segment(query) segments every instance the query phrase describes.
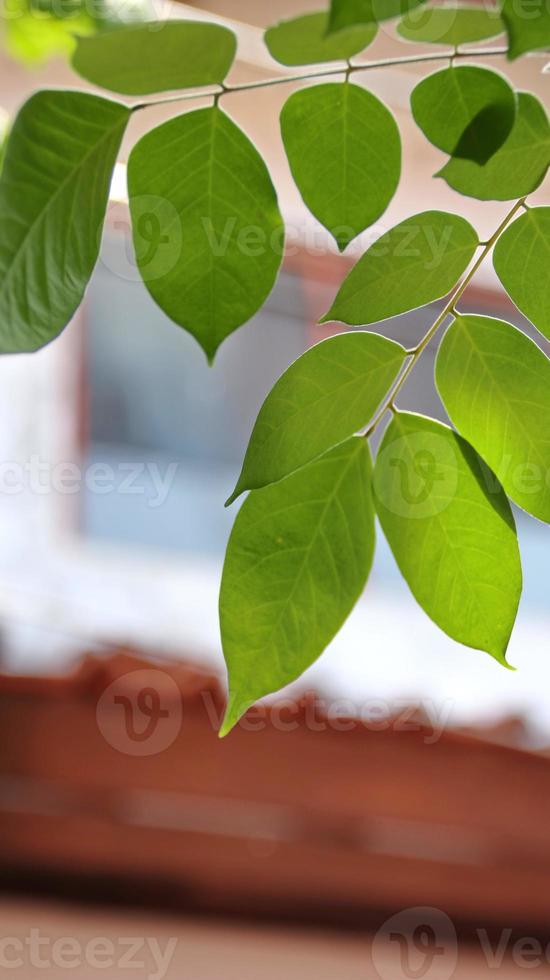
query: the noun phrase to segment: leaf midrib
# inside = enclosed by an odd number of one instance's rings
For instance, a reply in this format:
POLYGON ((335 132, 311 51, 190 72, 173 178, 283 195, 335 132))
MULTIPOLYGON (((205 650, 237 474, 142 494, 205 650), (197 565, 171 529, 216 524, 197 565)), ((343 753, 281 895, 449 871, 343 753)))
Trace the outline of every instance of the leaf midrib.
MULTIPOLYGON (((342 305, 352 302, 363 292, 370 289, 374 286, 379 286, 381 282, 385 284, 389 281, 402 280, 405 272, 407 274, 414 272, 414 270, 424 268, 425 263, 421 258, 417 262, 413 261, 407 266, 406 270, 395 268, 393 272, 382 273, 374 278, 359 285, 357 289, 342 300, 342 305)), ((471 252, 470 246, 462 245, 454 248, 445 253, 445 258, 455 258, 462 252, 471 252)), ((337 298, 331 311, 337 313, 339 308, 338 299, 337 298)), ((357 276, 359 277, 360 269, 361 268, 357 267, 357 276)))
POLYGON ((323 522, 330 507, 334 501, 338 499, 338 493, 342 484, 350 469, 359 457, 360 452, 364 451, 362 446, 357 446, 354 450, 327 498, 320 515, 313 535, 305 551, 304 557, 296 574, 293 586, 283 603, 282 608, 265 641, 265 645, 269 644, 274 651, 280 670, 285 671, 285 666, 276 645, 273 647, 273 638, 288 610, 309 561, 313 549, 318 539, 322 535, 323 522))

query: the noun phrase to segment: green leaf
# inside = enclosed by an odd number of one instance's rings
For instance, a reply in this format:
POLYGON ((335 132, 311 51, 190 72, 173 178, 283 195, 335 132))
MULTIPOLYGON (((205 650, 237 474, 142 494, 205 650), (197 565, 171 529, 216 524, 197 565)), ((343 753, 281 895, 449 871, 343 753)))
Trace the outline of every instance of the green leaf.
POLYGON ((484 165, 472 161, 452 158, 436 176, 443 178, 451 188, 464 195, 483 200, 509 200, 529 194, 537 188, 543 179, 550 163, 550 127, 546 113, 540 102, 532 94, 519 92, 518 97, 518 106, 515 124, 506 141, 484 165))
POLYGON ((536 50, 550 46, 550 8, 545 0, 503 0, 501 13, 507 29, 509 40, 508 56, 512 61, 527 52, 536 50))
POLYGON ((295 66, 343 60, 347 60, 363 50, 373 42, 377 32, 376 24, 359 27, 352 27, 335 35, 327 35, 328 15, 325 11, 305 15, 282 22, 268 29, 265 34, 265 42, 272 57, 280 63, 289 66, 295 66))
POLYGON ((67 324, 78 307, 97 259, 113 168, 122 137, 129 118, 129 110, 122 105, 86 93, 44 90, 34 95, 21 109, 10 132, 0 180, 0 353, 32 351, 51 341, 67 324))
POLYGON ((514 222, 499 239, 493 253, 493 263, 499 279, 513 301, 519 309, 547 339, 550 339, 550 207, 531 208, 514 222))
POLYGON ((344 623, 366 584, 373 558, 375 535, 371 483, 372 468, 367 441, 354 437, 277 484, 251 493, 239 512, 227 548, 220 593, 220 617, 223 648, 229 674, 230 696, 221 734, 226 734, 253 702, 296 679, 313 663, 344 623))
POLYGON ((429 211, 415 215, 396 226, 377 240, 359 260, 344 281, 329 312, 322 318, 321 322, 336 320, 355 325, 374 323, 432 302, 451 290, 467 267, 479 243, 477 234, 469 223, 459 216, 445 212, 429 211))
POLYGON ((517 101, 515 93, 505 78, 498 73, 485 68, 467 65, 446 68, 423 79, 411 93, 411 106, 415 121, 432 144, 455 157, 468 159, 483 164, 499 149, 510 134, 516 118, 517 101))
POLYGON ((236 489, 227 503, 231 503, 246 489, 260 488, 283 478, 357 432, 368 423, 396 377, 405 360, 406 352, 401 346, 377 334, 359 331, 336 335, 312 347, 292 364, 278 380, 264 402, 254 426, 236 489))
POLYGON ((361 232, 379 218, 386 209, 398 186, 401 168, 401 144, 398 128, 390 111, 374 96, 362 88, 348 82, 323 84, 298 91, 289 98, 281 112, 281 127, 284 144, 294 179, 305 203, 318 220, 329 230, 341 251, 361 232))
POLYGON ((526 511, 546 522, 550 522, 550 362, 534 342, 509 323, 488 317, 469 315, 458 317, 447 331, 440 346, 436 363, 436 383, 447 412, 459 432, 471 443, 497 476, 509 496, 526 511))
POLYGON ((466 4, 462 6, 453 6, 420 8, 404 17, 398 25, 397 30, 400 36, 409 41, 420 43, 447 44, 456 47, 464 44, 473 43, 503 34, 505 26, 496 8, 485 8, 466 4))
POLYGON ((210 361, 223 340, 258 311, 274 285, 281 262, 285 230, 278 207, 276 193, 264 161, 248 138, 217 106, 180 115, 145 135, 132 151, 127 168, 134 241, 138 266, 150 293, 166 314, 196 337, 210 361))
POLYGON ((424 0, 331 0, 329 28, 332 33, 355 25, 362 24, 375 23, 403 15, 426 1, 424 0))
POLYGON ((522 587, 521 565, 513 514, 501 487, 468 443, 446 426, 425 417, 397 412, 385 434, 376 462, 374 478, 374 499, 380 523, 402 574, 419 604, 433 621, 454 640, 473 648, 484 650, 506 666, 505 654, 516 615, 522 587))
POLYGON ((236 38, 232 32, 216 24, 182 20, 131 25, 98 34, 92 37, 80 37, 71 65, 85 79, 106 89, 128 95, 140 95, 163 91, 218 84, 224 80, 233 62, 236 51, 236 38))
POLYGON ((75 12, 68 17, 57 17, 44 11, 39 11, 25 0, 10 0, 9 11, 3 22, 6 50, 14 58, 29 66, 41 65, 54 57, 69 57, 75 48, 75 34, 93 33, 96 29, 92 18, 84 9, 79 13, 75 12))

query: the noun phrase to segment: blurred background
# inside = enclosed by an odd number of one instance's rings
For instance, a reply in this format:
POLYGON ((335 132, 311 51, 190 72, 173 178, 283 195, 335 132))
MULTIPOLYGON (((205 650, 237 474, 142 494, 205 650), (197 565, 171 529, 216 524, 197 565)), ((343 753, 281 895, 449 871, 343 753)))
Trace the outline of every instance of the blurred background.
MULTIPOLYGON (((0 359, 0 854, 4 862, 0 964, 25 978, 70 969, 78 976, 169 976, 198 979, 296 976, 423 977, 477 976, 495 968, 511 978, 527 968, 548 972, 550 833, 547 828, 550 798, 549 529, 517 512, 526 585, 508 657, 518 672, 506 672, 485 654, 461 647, 443 635, 415 605, 380 534, 369 586, 347 624, 316 665, 221 744, 216 737, 225 681, 217 621, 217 596, 224 549, 237 506, 225 510, 258 409, 277 377, 306 348, 339 328, 316 325, 349 268, 371 241, 413 212, 437 207, 465 215, 485 239, 504 216, 508 205, 461 198, 433 176, 443 159, 410 120, 409 95, 426 65, 368 73, 368 87, 392 107, 405 145, 402 183, 386 214, 340 258, 293 188, 277 127, 287 86, 228 96, 225 108, 254 140, 270 166, 288 228, 287 252, 278 283, 261 313, 224 343, 211 370, 193 339, 163 316, 140 281, 132 255, 125 168, 128 152, 142 133, 177 112, 177 106, 153 108, 133 117, 116 168, 99 263, 81 309, 62 337, 40 353, 0 359), (124 965, 120 938, 142 938, 141 965, 124 965), (77 943, 63 964, 51 951, 62 937, 77 943), (32 929, 47 937, 42 966, 36 965, 32 929), (111 946, 83 954, 100 937, 111 946), (531 940, 531 960, 520 943, 531 940)), ((212 0, 190 5, 140 0, 58 10, 19 2, 5 9, 0 57, 0 106, 6 121, 38 86, 84 86, 66 63, 73 31, 92 31, 124 20, 174 17, 215 18, 237 30, 240 54, 230 80, 241 81, 287 73, 266 52, 261 34, 275 20, 319 8, 319 0, 281 0, 276 6, 245 0, 212 0)), ((468 289, 461 308, 506 318, 534 333, 502 293, 488 263, 468 289)), ((433 357, 429 349, 400 396, 399 404, 444 419, 433 385, 433 357)), ((411 348, 438 313, 435 306, 384 322, 377 329, 411 348)), ((490 63, 549 104, 540 57, 490 63)), ((411 50, 386 24, 368 52, 368 59, 404 55, 411 50)))

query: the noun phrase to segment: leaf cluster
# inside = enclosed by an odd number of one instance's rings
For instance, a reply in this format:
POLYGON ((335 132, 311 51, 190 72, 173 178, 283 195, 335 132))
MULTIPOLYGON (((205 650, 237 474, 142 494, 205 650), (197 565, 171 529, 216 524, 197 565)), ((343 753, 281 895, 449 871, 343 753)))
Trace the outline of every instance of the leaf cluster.
MULTIPOLYGON (((523 18, 518 0, 490 10, 469 4, 426 6, 422 0, 333 0, 330 9, 276 24, 264 35, 269 54, 283 66, 311 66, 282 108, 280 130, 289 168, 304 203, 342 251, 383 216, 401 183, 402 149, 399 125, 389 108, 360 81, 362 73, 382 63, 352 60, 372 44, 385 21, 398 17, 397 35, 403 42, 442 46, 444 54, 399 57, 382 62, 449 61, 419 81, 411 95, 411 114, 423 134, 446 158, 436 175, 462 196, 512 203, 490 241, 482 242, 473 226, 458 214, 431 209, 412 215, 371 242, 341 284, 323 321, 345 325, 289 366, 261 406, 229 505, 247 490, 227 548, 220 597, 221 634, 231 683, 224 733, 255 700, 294 680, 317 658, 344 622, 367 584, 375 548, 375 516, 411 591, 428 616, 449 636, 504 663, 521 593, 521 565, 511 501, 540 520, 550 522, 550 362, 540 346, 507 321, 459 312, 458 302, 480 265, 493 252, 494 270, 511 299, 544 338, 550 339, 550 207, 531 207, 525 199, 542 184, 550 163, 550 127, 545 108, 534 94, 516 91, 504 74, 471 62, 501 51, 462 48, 504 34, 510 59, 550 45, 550 22, 545 6, 523 18), (395 398, 429 343, 438 336, 434 381, 452 426, 398 409, 395 398), (367 328, 449 296, 421 339, 408 349, 367 328), (370 435, 391 417, 374 461, 369 444, 370 435)), ((207 96, 207 106, 180 113, 144 135, 132 149, 128 166, 129 201, 137 266, 150 295, 173 322, 193 335, 211 362, 221 344, 260 309, 276 281, 284 249, 285 229, 270 171, 258 150, 225 109, 231 91, 281 83, 281 78, 233 87, 226 81, 238 49, 235 35, 218 24, 184 20, 130 25, 78 38, 72 57, 74 70, 93 85, 123 96, 181 93, 132 104, 81 91, 40 91, 23 106, 10 129, 0 179, 0 352, 34 351, 62 332, 81 302, 97 259, 113 169, 130 117, 150 105, 207 96)))

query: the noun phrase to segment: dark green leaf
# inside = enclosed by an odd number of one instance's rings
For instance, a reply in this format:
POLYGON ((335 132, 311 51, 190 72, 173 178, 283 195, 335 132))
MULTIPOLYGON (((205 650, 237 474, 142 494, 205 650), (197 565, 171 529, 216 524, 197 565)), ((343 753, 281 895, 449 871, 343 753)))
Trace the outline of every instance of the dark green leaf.
POLYGON ((211 361, 222 340, 255 314, 273 287, 282 258, 284 231, 276 194, 265 163, 244 133, 216 106, 181 115, 146 134, 131 153, 128 168, 130 203, 138 268, 152 296, 168 316, 195 336, 211 361))
POLYGON ((341 251, 361 232, 383 214, 397 189, 401 167, 401 146, 399 132, 392 114, 376 97, 358 86, 348 83, 330 83, 298 91, 291 96, 283 108, 281 116, 282 135, 293 176, 305 203, 315 216, 331 233, 341 251))
POLYGON ((511 131, 516 117, 517 103, 516 94, 503 76, 488 69, 467 65, 447 68, 430 75, 421 81, 412 92, 411 105, 414 119, 432 144, 454 157, 463 158, 483 164, 501 147, 511 131))
POLYGON ((497 9, 464 4, 463 6, 425 7, 419 8, 402 19, 397 28, 398 33, 407 40, 420 43, 446 44, 457 47, 463 44, 473 43, 499 35, 504 32, 505 27, 497 9))
POLYGON ((527 52, 550 47, 550 9, 546 0, 502 0, 502 16, 507 29, 509 40, 508 58, 514 59, 527 52))
POLYGON ((23 106, 14 123, 8 140, 0 182, 0 352, 33 351, 52 340, 67 324, 78 307, 97 259, 113 167, 129 115, 128 108, 84 92, 40 91, 23 106))
POLYGON ((467 267, 478 245, 478 236, 469 223, 459 216, 444 212, 430 211, 413 216, 396 226, 376 241, 360 259, 344 281, 331 308, 321 322, 336 320, 355 325, 374 323, 434 301, 451 290, 467 267))
POLYGON ((302 16, 282 22, 268 29, 265 35, 265 42, 273 58, 284 65, 293 66, 343 60, 347 60, 360 52, 373 42, 377 32, 376 24, 350 28, 335 35, 327 35, 328 15, 323 11, 302 16))
POLYGON ((233 502, 244 490, 256 488, 278 481, 360 430, 368 423, 404 363, 406 352, 401 346, 376 334, 358 331, 334 336, 312 347, 292 364, 277 382, 262 406, 253 430, 237 486, 228 503, 233 502))
POLYGON ((128 95, 141 95, 155 92, 218 84, 224 80, 234 60, 236 49, 236 38, 232 32, 219 25, 194 21, 167 21, 162 23, 158 22, 127 26, 90 37, 80 37, 72 61, 73 68, 87 80, 106 89, 128 95))
POLYGON ((239 512, 228 544, 223 573, 220 598, 220 617, 223 648, 229 674, 230 697, 221 733, 225 735, 254 701, 296 679, 313 663, 344 623, 365 586, 372 562, 375 536, 371 483, 371 460, 366 440, 360 437, 349 440, 277 484, 251 493, 239 512))
POLYGON ((488 317, 476 316, 460 316, 450 327, 441 343, 436 362, 436 383, 449 416, 458 430, 473 446, 495 473, 509 496, 525 510, 544 521, 550 522, 550 362, 535 343, 509 323, 488 317))
POLYGON ((550 207, 531 208, 514 222, 505 232, 498 241, 493 254, 494 267, 504 287, 515 304, 532 322, 540 332, 550 339, 550 207))
POLYGON ((483 165, 464 159, 451 159, 437 175, 445 180, 450 187, 462 194, 483 200, 509 200, 529 194, 539 186, 547 171, 550 161, 550 127, 546 113, 540 102, 530 93, 518 93, 518 106, 515 124, 506 141, 494 155, 483 165))
POLYGON ((521 565, 513 515, 502 488, 468 443, 446 426, 425 417, 397 412, 386 433, 377 458, 374 477, 374 499, 381 525, 400 569, 418 603, 438 626, 458 642, 487 652, 506 666, 505 654, 516 615, 522 587, 521 565))
POLYGON ((330 32, 339 31, 354 25, 371 23, 375 23, 403 15, 426 1, 424 0, 331 0, 330 17, 330 32))

